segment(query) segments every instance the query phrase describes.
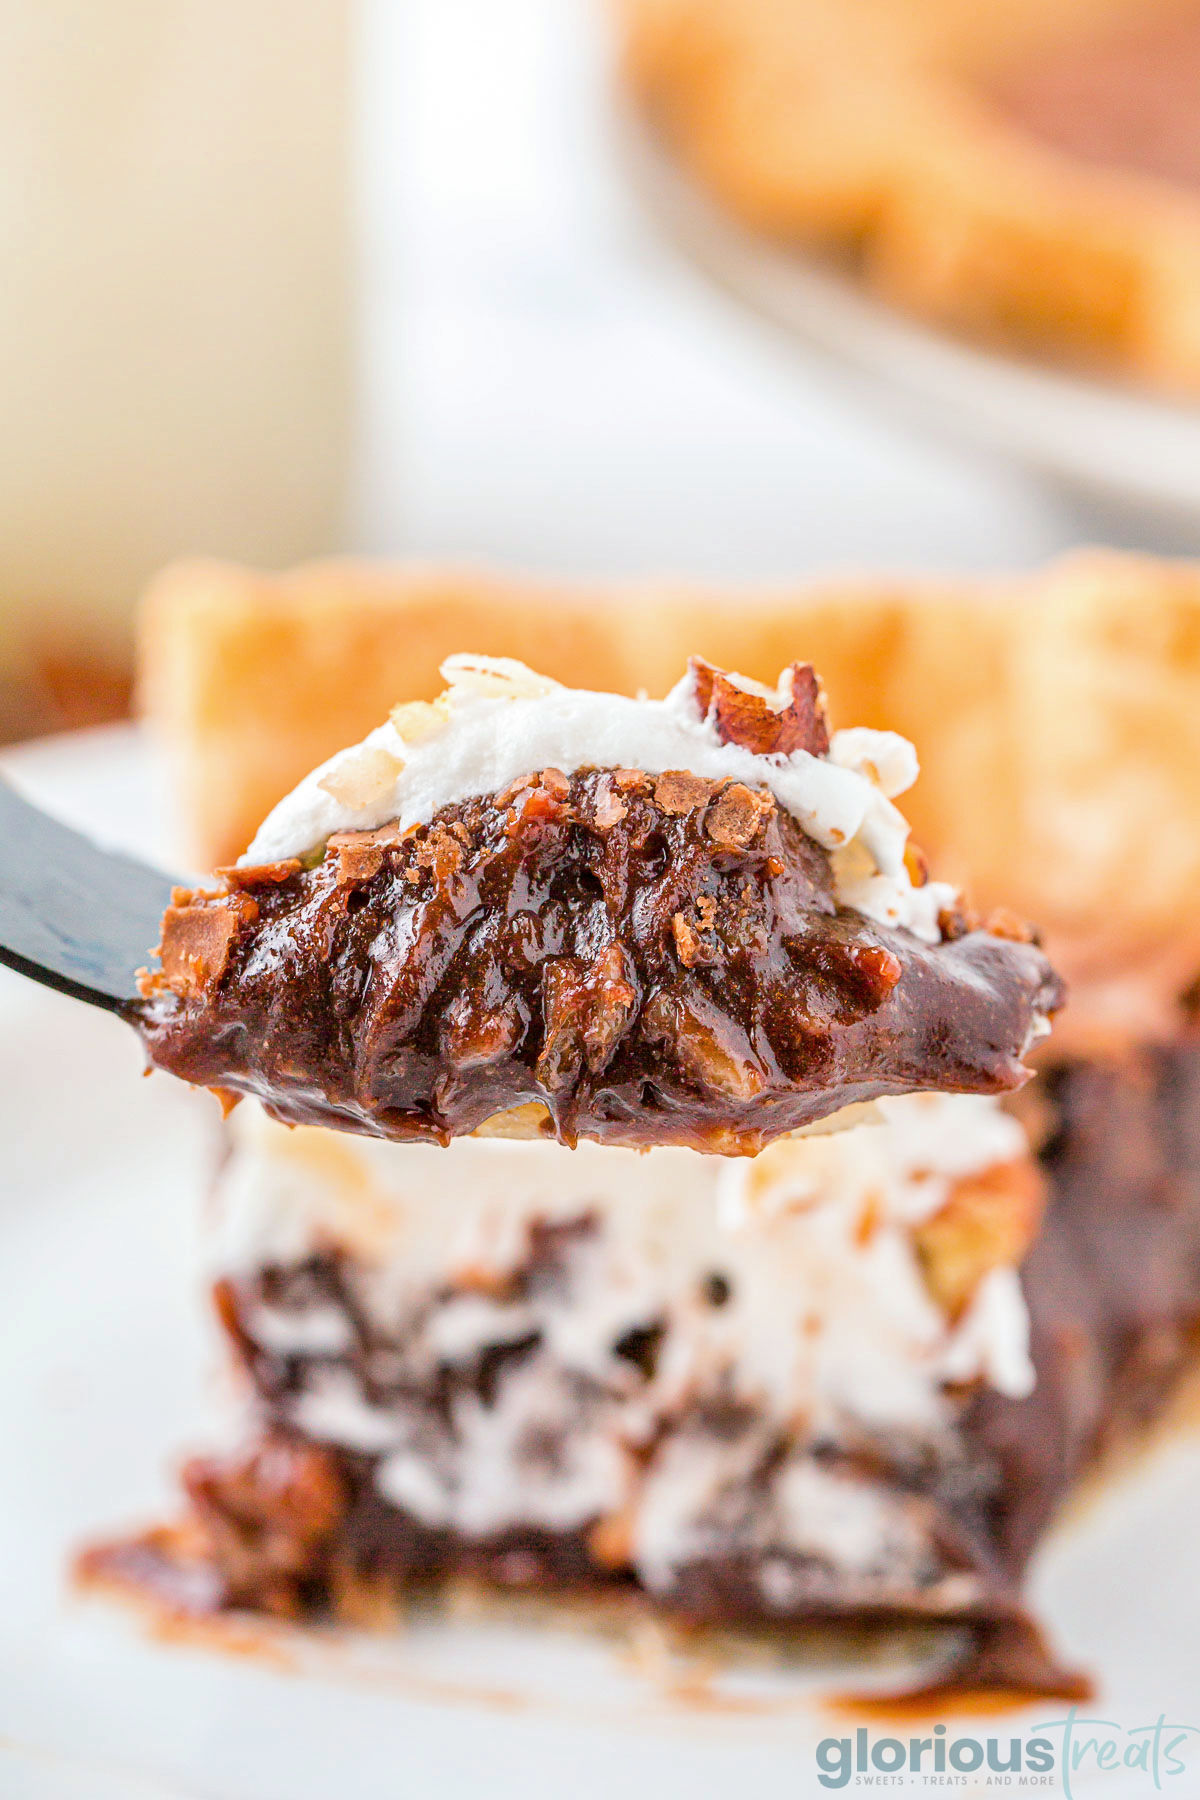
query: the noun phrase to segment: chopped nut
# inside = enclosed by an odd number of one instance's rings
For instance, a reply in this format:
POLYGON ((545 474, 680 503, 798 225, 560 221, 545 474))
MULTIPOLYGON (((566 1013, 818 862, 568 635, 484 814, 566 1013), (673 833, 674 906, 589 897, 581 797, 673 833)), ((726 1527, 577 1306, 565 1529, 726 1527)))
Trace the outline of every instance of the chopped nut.
POLYGON ((637 993, 625 953, 619 944, 612 943, 602 952, 593 965, 586 984, 593 1001, 583 1032, 587 1064, 592 1073, 597 1073, 607 1064, 628 1024, 637 999, 637 993))
POLYGON ((340 804, 356 811, 372 806, 390 792, 404 766, 403 762, 381 747, 365 745, 343 755, 336 767, 316 784, 340 804))
POLYGON ((515 778, 494 794, 494 802, 497 807, 503 808, 509 805, 533 784, 535 777, 531 774, 526 774, 515 778))
POLYGON ((570 783, 564 772, 553 767, 542 770, 540 777, 541 787, 556 799, 564 800, 568 797, 570 790, 570 783))
POLYGON ((511 658, 469 654, 457 654, 449 657, 441 664, 441 673, 452 691, 457 689, 491 698, 533 698, 554 692, 562 685, 537 673, 521 662, 511 658))
POLYGON ((588 1554, 602 1566, 614 1570, 629 1566, 633 1561, 635 1516, 631 1508, 598 1519, 587 1534, 588 1554))
POLYGON ((702 937, 688 921, 683 912, 675 912, 672 921, 672 933, 680 960, 686 967, 692 967, 701 962, 704 952, 704 943, 702 937))
POLYGON ((339 884, 348 884, 370 880, 382 868, 386 851, 401 844, 402 839, 397 823, 391 823, 371 832, 347 832, 331 834, 326 851, 335 855, 337 867, 336 872, 339 884))
POLYGON ((538 1079, 552 1092, 571 1083, 584 1065, 594 1074, 600 1072, 610 1060, 632 1017, 637 998, 624 950, 616 943, 609 945, 589 967, 574 958, 553 959, 544 966, 543 1003, 545 1034, 537 1065, 538 1079))
POLYGON ((852 970, 862 985, 864 997, 877 1006, 883 1002, 901 979, 903 968, 901 961, 891 950, 879 945, 861 944, 846 947, 844 962, 847 969, 852 970))
POLYGON ((954 941, 978 929, 979 925, 978 915, 961 899, 955 906, 941 909, 936 922, 943 941, 954 941))
POLYGON ((442 826, 435 826, 417 846, 414 855, 414 860, 418 868, 431 870, 438 884, 444 886, 448 880, 460 870, 464 861, 463 846, 458 837, 442 826))
POLYGON ((720 1042, 715 1034, 696 1022, 682 1030, 677 1041, 682 1059, 708 1087, 736 1099, 749 1100, 760 1094, 764 1084, 763 1073, 750 1058, 739 1056, 720 1042))
POLYGON ((521 826, 533 821, 560 822, 566 818, 566 809, 563 801, 541 784, 539 778, 538 785, 524 788, 517 798, 518 804, 508 812, 507 821, 510 836, 521 826))
POLYGON ((704 821, 707 834, 718 847, 735 850, 746 849, 757 835, 764 821, 774 811, 774 803, 770 796, 756 793, 742 784, 734 783, 724 789, 709 810, 704 821))
POLYGON ((1033 1162, 1019 1161, 995 1165, 956 1182, 943 1208, 916 1228, 913 1241, 930 1291, 951 1318, 959 1317, 984 1276, 995 1267, 1014 1266, 1020 1261, 1036 1233, 1044 1198, 1041 1179, 1033 1162))
POLYGON ((698 709, 704 717, 712 715, 719 741, 738 745, 760 755, 789 755, 801 750, 820 757, 828 752, 830 741, 823 693, 812 665, 797 662, 782 672, 775 696, 756 686, 745 686, 701 658, 693 657, 689 662, 698 709))
POLYGON ((235 1601, 250 1601, 261 1609, 289 1616, 301 1610, 297 1583, 310 1573, 321 1548, 334 1533, 346 1509, 347 1496, 333 1451, 317 1445, 301 1443, 279 1433, 269 1433, 250 1453, 225 1460, 193 1459, 182 1469, 183 1482, 235 1601))
POLYGON ((446 1013, 441 1034, 441 1045, 447 1061, 456 1069, 463 1070, 484 1066, 501 1060, 511 1054, 522 1033, 523 1023, 515 999, 504 1005, 485 1010, 467 994, 461 993, 452 1001, 446 1013))
POLYGON ((602 831, 607 831, 622 821, 628 815, 628 808, 611 782, 604 782, 597 786, 592 818, 593 826, 602 831))
POLYGON ((929 866, 924 852, 916 845, 910 842, 905 846, 904 861, 913 888, 925 887, 929 878, 929 866))
POLYGON ((259 886, 282 885, 303 867, 299 858, 289 858, 266 864, 243 866, 235 865, 219 868, 214 872, 230 890, 240 890, 259 886))
POLYGON ((197 996, 223 977, 239 927, 252 922, 258 911, 255 901, 240 893, 225 899, 214 896, 197 895, 198 903, 172 904, 164 913, 160 951, 162 979, 169 988, 187 998, 197 996))
POLYGON ((547 962, 544 973, 542 994, 545 1029, 542 1048, 537 1059, 536 1072, 539 1083, 552 1093, 568 1086, 575 1081, 582 1066, 583 1058, 580 1016, 585 1006, 579 969, 569 958, 547 962))
MULTIPOLYGON (((641 1018, 641 1031, 650 1041, 661 1040, 671 1043, 680 1062, 694 1078, 716 1092, 736 1100, 750 1100, 760 1093, 764 1085, 764 1074, 750 1054, 739 1052, 732 1041, 722 1042, 717 1033, 696 1011, 666 993, 660 993, 647 1004, 641 1018)), ((726 1037, 732 1040, 732 1027, 726 1037)))
POLYGON ((702 778, 685 771, 668 771, 657 778, 654 789, 655 802, 661 810, 673 815, 683 815, 695 810, 709 799, 712 792, 712 784, 702 778))
POLYGON ((984 922, 984 929, 993 936, 1010 941, 1026 943, 1036 943, 1038 938, 1035 928, 1009 909, 1001 907, 992 910, 984 922))
POLYGON ((688 919, 683 912, 675 912, 672 921, 672 932, 678 955, 685 967, 703 966, 712 963, 716 958, 716 949, 688 919))
POLYGON ((795 662, 780 677, 779 687, 789 695, 789 702, 781 717, 782 730, 776 748, 776 753, 789 754, 800 748, 815 756, 826 756, 830 747, 826 700, 820 680, 811 664, 795 662))

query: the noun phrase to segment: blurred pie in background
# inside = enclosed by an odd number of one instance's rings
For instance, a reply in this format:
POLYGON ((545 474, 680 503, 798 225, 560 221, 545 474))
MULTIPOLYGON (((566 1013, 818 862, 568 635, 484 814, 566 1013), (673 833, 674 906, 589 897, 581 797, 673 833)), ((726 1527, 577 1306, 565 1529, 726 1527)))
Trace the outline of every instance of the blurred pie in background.
POLYGON ((654 0, 619 0, 627 81, 665 146, 729 211, 771 237, 845 256, 866 284, 900 307, 974 337, 1183 393, 1200 389, 1200 6, 1177 0, 1014 0, 1000 8, 972 0, 654 0))

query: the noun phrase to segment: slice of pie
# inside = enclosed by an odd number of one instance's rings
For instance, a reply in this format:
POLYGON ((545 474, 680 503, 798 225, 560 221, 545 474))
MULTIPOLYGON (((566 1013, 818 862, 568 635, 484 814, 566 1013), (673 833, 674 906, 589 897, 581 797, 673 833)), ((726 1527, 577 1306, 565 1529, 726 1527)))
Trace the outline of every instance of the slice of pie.
POLYGON ((753 1154, 777 1137, 888 1093, 934 1090, 1001 1093, 1027 1078, 1022 1059, 1061 1001, 1061 986, 1028 930, 1006 914, 979 928, 949 885, 928 881, 891 797, 911 785, 917 769, 911 746, 891 732, 829 729, 813 669, 794 663, 772 691, 697 659, 663 702, 567 688, 511 661, 457 655, 442 665, 449 687, 435 702, 398 705, 385 725, 317 769, 275 809, 218 890, 178 893, 162 924, 161 967, 144 978, 140 1030, 157 1065, 227 1095, 256 1094, 286 1123, 324 1123, 395 1139, 448 1139, 499 1128, 636 1146, 679 1144, 719 1154, 753 1154))
POLYGON ((778 239, 838 252, 884 296, 941 324, 1193 392, 1200 384, 1200 10, 1193 0, 1022 0, 998 7, 979 0, 884 0, 868 7, 837 0, 618 0, 629 86, 666 147, 735 214, 778 239))
POLYGON ((247 1608, 292 1618, 382 1619, 422 1587, 467 1574, 503 1591, 624 1596, 687 1624, 794 1628, 817 1619, 950 1621, 971 1628, 941 1672, 948 1681, 1077 1693, 1023 1612, 1024 1573, 1045 1532, 1086 1479, 1119 1463, 1193 1366, 1200 1295, 1200 1048, 1193 1042, 1109 1061, 1060 1064, 1040 1096, 1044 1141, 1038 1170, 1019 1124, 988 1097, 919 1095, 881 1101, 874 1121, 833 1136, 779 1141, 756 1159, 723 1162, 685 1152, 460 1140, 443 1153, 271 1122, 251 1104, 234 1114, 232 1148, 219 1177, 208 1252, 215 1304, 242 1387, 240 1441, 184 1465, 185 1517, 86 1553, 84 1571, 195 1613, 247 1608))
POLYGON ((416 1580, 474 1571, 505 1587, 630 1587, 690 1619, 744 1624, 879 1611, 988 1619, 1016 1608, 1019 1533, 995 1520, 1005 1421, 1034 1390, 1029 1316, 1017 1270, 1039 1225, 1043 1187, 1019 1124, 987 1097, 919 1095, 881 1101, 875 1121, 839 1134, 777 1143, 756 1159, 725 1163, 689 1153, 462 1140, 443 1155, 306 1128, 288 1132, 250 1105, 234 1114, 232 1149, 219 1177, 210 1250, 215 1303, 245 1390, 243 1444, 230 1457, 194 1459, 183 1472, 194 1528, 110 1552, 110 1566, 138 1569, 206 1607, 251 1607, 290 1616, 351 1606, 365 1588, 399 1599, 416 1580))

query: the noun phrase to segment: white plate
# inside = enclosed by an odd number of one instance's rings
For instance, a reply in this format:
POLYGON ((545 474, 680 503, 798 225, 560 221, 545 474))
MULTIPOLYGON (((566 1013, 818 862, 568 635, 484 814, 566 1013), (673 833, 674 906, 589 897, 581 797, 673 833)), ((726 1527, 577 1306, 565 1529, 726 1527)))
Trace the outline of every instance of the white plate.
MULTIPOLYGON (((211 1101, 159 1077, 142 1082, 139 1045, 121 1023, 0 972, 0 1795, 29 1800, 369 1800, 625 1796, 627 1800, 672 1800, 735 1791, 785 1797, 819 1794, 813 1746, 851 1727, 823 1707, 820 1696, 862 1680, 862 1670, 780 1666, 654 1671, 620 1637, 499 1617, 418 1618, 392 1639, 307 1639, 289 1630, 253 1630, 247 1655, 204 1641, 164 1641, 136 1612, 71 1591, 66 1572, 73 1549, 91 1537, 151 1518, 172 1506, 170 1468, 182 1449, 203 1444, 213 1431, 212 1352, 198 1273, 197 1227, 214 1111, 211 1101)), ((1046 1552, 1034 1583, 1035 1600, 1061 1650, 1099 1674, 1098 1713, 1126 1730, 1165 1714, 1198 1724, 1196 1596, 1200 1591, 1200 1443, 1177 1440, 1046 1552)), ((154 826, 149 767, 133 732, 118 730, 53 741, 9 754, 5 764, 27 793, 105 836, 151 854, 164 840, 154 826)), ((1076 1795, 1151 1793, 1081 1774, 1076 1795)), ((1005 1738, 1036 1718, 1036 1711, 995 1720, 1005 1738)))
POLYGON ((619 148, 639 194, 673 239, 712 276, 767 318, 875 381, 924 421, 991 451, 1019 460, 1092 498, 1149 514, 1194 547, 1200 530, 1200 407, 986 350, 931 329, 887 306, 845 273, 786 249, 740 225, 678 167, 639 119, 626 108, 616 122, 619 148))

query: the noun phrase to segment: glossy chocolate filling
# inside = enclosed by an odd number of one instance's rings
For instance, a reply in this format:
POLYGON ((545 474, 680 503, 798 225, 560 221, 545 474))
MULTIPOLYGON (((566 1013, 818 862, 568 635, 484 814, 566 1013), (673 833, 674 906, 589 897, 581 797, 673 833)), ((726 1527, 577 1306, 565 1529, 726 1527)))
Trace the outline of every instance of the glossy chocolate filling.
POLYGON ((748 1153, 849 1103, 909 1090, 1004 1091, 1023 1082, 1022 1052, 1062 996, 1059 981, 1034 944, 947 918, 934 947, 837 905, 829 857, 765 791, 680 773, 651 777, 631 770, 542 771, 502 794, 451 807, 403 838, 393 830, 335 836, 314 868, 291 863, 230 871, 227 892, 180 894, 164 922, 161 971, 146 978, 139 1024, 153 1062, 194 1083, 262 1099, 274 1117, 402 1139, 464 1136, 505 1110, 539 1102, 562 1142, 584 1137, 639 1146, 668 1142, 726 1154, 748 1153))

